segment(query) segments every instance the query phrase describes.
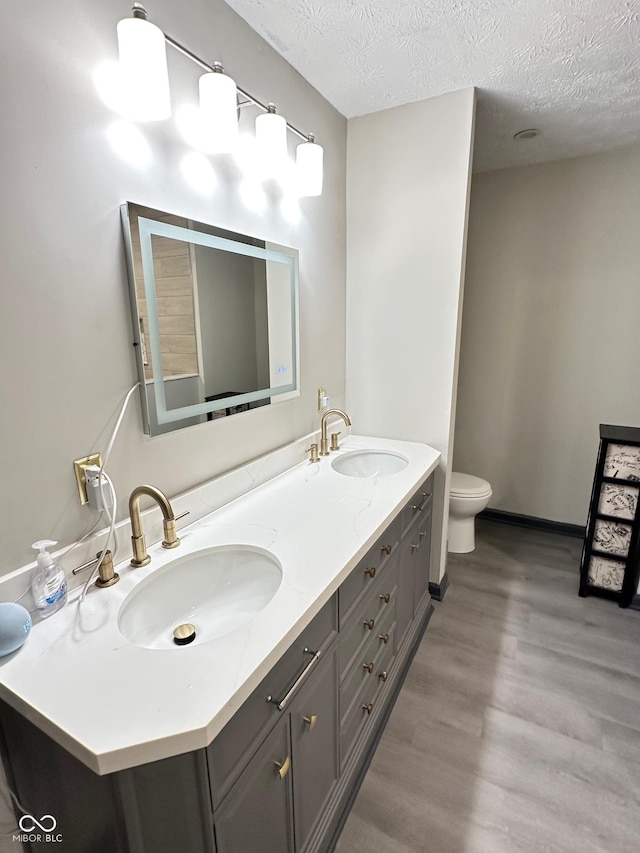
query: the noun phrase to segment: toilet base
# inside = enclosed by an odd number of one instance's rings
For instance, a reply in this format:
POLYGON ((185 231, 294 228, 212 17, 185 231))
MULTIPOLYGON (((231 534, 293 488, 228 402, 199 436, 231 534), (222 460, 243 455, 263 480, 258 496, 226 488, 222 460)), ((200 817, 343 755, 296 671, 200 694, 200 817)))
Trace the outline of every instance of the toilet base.
POLYGON ((468 553, 475 550, 475 516, 456 518, 451 515, 449 516, 448 537, 448 553, 468 553))

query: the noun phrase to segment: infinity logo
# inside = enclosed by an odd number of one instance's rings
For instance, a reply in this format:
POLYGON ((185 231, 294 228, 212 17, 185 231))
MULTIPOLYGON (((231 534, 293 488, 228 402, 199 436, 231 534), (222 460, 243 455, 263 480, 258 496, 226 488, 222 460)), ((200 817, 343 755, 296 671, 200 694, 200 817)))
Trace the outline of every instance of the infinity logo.
POLYGON ((19 821, 20 828, 23 832, 30 833, 37 827, 43 832, 48 833, 53 832, 57 825, 56 819, 51 815, 45 814, 38 820, 31 815, 22 815, 19 821))

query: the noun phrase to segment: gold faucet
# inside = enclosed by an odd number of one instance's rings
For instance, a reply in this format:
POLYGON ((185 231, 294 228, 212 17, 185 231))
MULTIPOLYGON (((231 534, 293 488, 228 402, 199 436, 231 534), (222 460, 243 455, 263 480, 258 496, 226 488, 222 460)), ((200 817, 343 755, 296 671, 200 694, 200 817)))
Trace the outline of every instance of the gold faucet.
POLYGON ((161 547, 168 548, 175 548, 181 543, 176 534, 175 521, 188 513, 175 517, 170 503, 166 496, 157 488, 149 485, 142 485, 135 488, 130 495, 129 508, 132 536, 133 557, 130 564, 135 567, 140 567, 148 564, 151 559, 148 554, 142 529, 139 502, 142 495, 152 497, 160 507, 163 516, 164 539, 161 547))
POLYGON ((339 409, 329 409, 322 415, 321 424, 321 439, 320 456, 329 456, 329 450, 327 434, 327 423, 329 416, 336 415, 342 418, 346 426, 351 426, 351 422, 349 416, 343 411, 339 409))

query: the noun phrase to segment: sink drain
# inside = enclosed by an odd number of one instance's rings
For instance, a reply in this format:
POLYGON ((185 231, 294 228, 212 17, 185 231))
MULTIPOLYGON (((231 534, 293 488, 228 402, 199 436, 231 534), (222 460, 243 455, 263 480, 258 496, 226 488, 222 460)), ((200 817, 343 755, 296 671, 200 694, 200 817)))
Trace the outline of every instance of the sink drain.
POLYGON ((184 623, 175 628, 173 635, 174 643, 181 646, 191 643, 196 637, 196 629, 194 625, 190 623, 184 623))

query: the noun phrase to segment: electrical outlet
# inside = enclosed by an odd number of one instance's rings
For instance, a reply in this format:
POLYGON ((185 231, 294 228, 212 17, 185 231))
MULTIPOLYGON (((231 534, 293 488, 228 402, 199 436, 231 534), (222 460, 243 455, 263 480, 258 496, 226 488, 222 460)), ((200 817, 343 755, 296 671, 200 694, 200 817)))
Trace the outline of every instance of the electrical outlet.
POLYGON ((73 461, 75 475, 81 504, 84 505, 88 503, 88 499, 86 487, 85 469, 93 465, 102 466, 102 462, 100 453, 95 453, 73 461))
POLYGON ((327 409, 329 404, 328 396, 326 394, 326 389, 323 387, 318 387, 318 411, 321 412, 327 409))

